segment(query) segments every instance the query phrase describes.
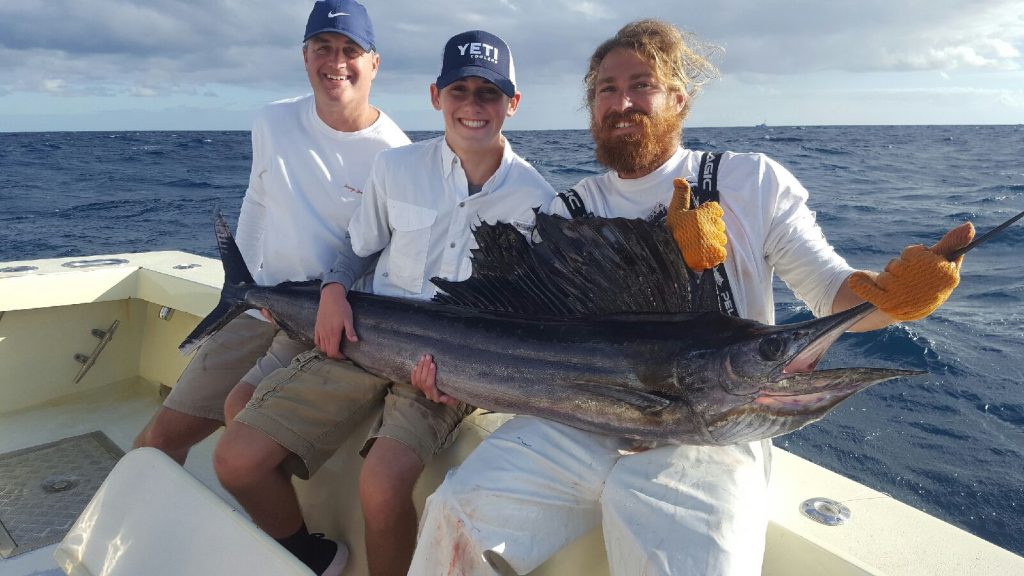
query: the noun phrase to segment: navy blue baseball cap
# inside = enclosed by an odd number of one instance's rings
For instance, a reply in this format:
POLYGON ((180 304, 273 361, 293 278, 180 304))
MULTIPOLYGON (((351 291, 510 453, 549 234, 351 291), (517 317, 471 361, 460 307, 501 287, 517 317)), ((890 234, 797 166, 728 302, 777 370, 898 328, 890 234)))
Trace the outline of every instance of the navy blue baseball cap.
POLYGON ((488 32, 476 30, 462 33, 452 37, 445 45, 441 72, 435 83, 439 90, 458 80, 471 76, 481 77, 493 83, 506 95, 511 98, 515 93, 515 73, 513 59, 510 49, 502 39, 488 32))
POLYGON ((369 16, 364 6, 354 0, 316 0, 307 22, 303 41, 307 41, 311 37, 319 33, 330 32, 343 34, 355 42, 366 51, 375 51, 374 29, 369 16))

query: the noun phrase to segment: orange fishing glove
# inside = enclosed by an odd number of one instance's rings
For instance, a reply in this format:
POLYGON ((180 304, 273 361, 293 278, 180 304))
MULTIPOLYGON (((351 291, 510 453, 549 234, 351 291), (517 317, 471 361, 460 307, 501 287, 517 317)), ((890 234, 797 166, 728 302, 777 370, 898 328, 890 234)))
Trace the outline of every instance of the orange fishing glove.
POLYGON ((898 321, 907 321, 921 319, 932 313, 948 298, 959 282, 959 272, 963 256, 949 262, 945 256, 970 243, 974 236, 974 226, 968 222, 950 231, 936 244, 929 249, 921 245, 907 246, 899 257, 890 261, 883 272, 873 278, 871 273, 859 271, 851 275, 849 284, 853 292, 898 321))
POLYGON ((727 238, 725 232, 725 224, 722 218, 724 212, 718 202, 706 202, 695 209, 689 209, 691 192, 689 184, 683 179, 677 178, 673 181, 674 191, 667 215, 667 225, 673 236, 686 264, 691 270, 698 272, 715 267, 725 261, 727 238))

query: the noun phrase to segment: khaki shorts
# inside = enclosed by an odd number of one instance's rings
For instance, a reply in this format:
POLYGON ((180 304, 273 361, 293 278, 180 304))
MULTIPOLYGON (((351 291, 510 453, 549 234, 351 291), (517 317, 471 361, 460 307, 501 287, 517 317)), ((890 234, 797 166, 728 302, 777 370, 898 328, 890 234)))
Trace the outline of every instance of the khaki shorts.
POLYGON ((268 376, 277 370, 287 367, 296 356, 311 349, 309 345, 292 340, 283 330, 278 330, 269 348, 240 380, 256 387, 268 376))
POLYGON ((242 379, 256 386, 264 375, 288 364, 296 354, 308 350, 308 346, 294 342, 268 322, 257 319, 247 314, 242 314, 230 322, 201 345, 164 402, 165 407, 190 415, 224 422, 224 402, 231 389, 242 379))
POLYGON ((350 362, 326 359, 319 351, 312 350, 296 357, 288 367, 275 372, 261 382, 249 403, 234 419, 261 431, 291 452, 293 457, 285 459, 284 468, 300 478, 308 479, 330 458, 366 417, 375 412, 380 414, 377 425, 372 429, 361 452, 364 457, 377 437, 391 438, 409 447, 424 463, 454 440, 456 428, 472 408, 462 404, 455 407, 434 403, 409 384, 395 383, 368 373, 350 362))

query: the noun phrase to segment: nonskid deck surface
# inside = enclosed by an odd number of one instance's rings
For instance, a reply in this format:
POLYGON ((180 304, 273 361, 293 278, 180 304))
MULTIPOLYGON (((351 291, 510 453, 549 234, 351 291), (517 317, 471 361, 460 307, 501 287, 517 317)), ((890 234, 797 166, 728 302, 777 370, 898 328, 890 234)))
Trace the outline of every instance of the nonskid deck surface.
MULTIPOLYGON (((161 400, 156 385, 132 383, 108 385, 36 406, 0 415, 0 520, 14 538, 14 546, 3 543, 4 530, 0 529, 0 576, 57 576, 65 574, 57 566, 52 556, 56 543, 76 518, 116 461, 112 455, 129 451, 136 435, 160 406, 161 400), (74 505, 77 510, 56 537, 52 531, 46 534, 47 542, 31 543, 31 550, 15 522, 13 531, 4 510, 6 484, 19 474, 10 474, 8 468, 17 459, 36 472, 50 465, 32 461, 32 454, 52 455, 55 459, 68 461, 77 459, 65 448, 80 452, 75 470, 64 478, 45 476, 60 488, 63 480, 79 478, 87 484, 88 496, 83 489, 80 506, 76 495, 74 505), (92 467, 99 476, 92 487, 93 479, 82 477, 78 471, 92 467), (99 440, 95 432, 107 439, 99 440), (34 450, 46 446, 51 449, 34 450)), ((185 468, 236 509, 237 505, 220 486, 212 469, 211 453, 218 433, 193 448, 185 468)), ((36 529, 25 524, 21 529, 30 531, 36 529)))
POLYGON ((84 509, 110 471, 124 452, 100 431, 89 433, 14 451, 0 455, 0 557, 9 558, 60 541, 84 509))

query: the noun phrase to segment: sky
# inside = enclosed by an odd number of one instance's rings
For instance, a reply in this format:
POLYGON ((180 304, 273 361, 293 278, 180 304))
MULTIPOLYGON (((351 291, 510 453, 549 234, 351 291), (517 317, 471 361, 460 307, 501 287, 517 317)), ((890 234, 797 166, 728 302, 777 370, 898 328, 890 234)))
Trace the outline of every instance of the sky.
MULTIPOLYGON (((687 126, 903 124, 1024 124, 1024 0, 718 0, 363 0, 375 24, 381 66, 370 100, 408 130, 441 130, 442 118, 430 105, 428 88, 439 72, 442 46, 449 37, 465 30, 484 29, 503 37, 513 50, 522 100, 517 115, 506 123, 506 130, 577 129, 588 126, 582 100, 582 78, 593 49, 628 21, 651 17, 666 20, 721 48, 716 60, 722 73, 693 103, 687 126)), ((268 102, 310 92, 301 57, 301 39, 312 0, 0 0, 0 132, 79 130, 248 130, 255 111, 268 102)))

